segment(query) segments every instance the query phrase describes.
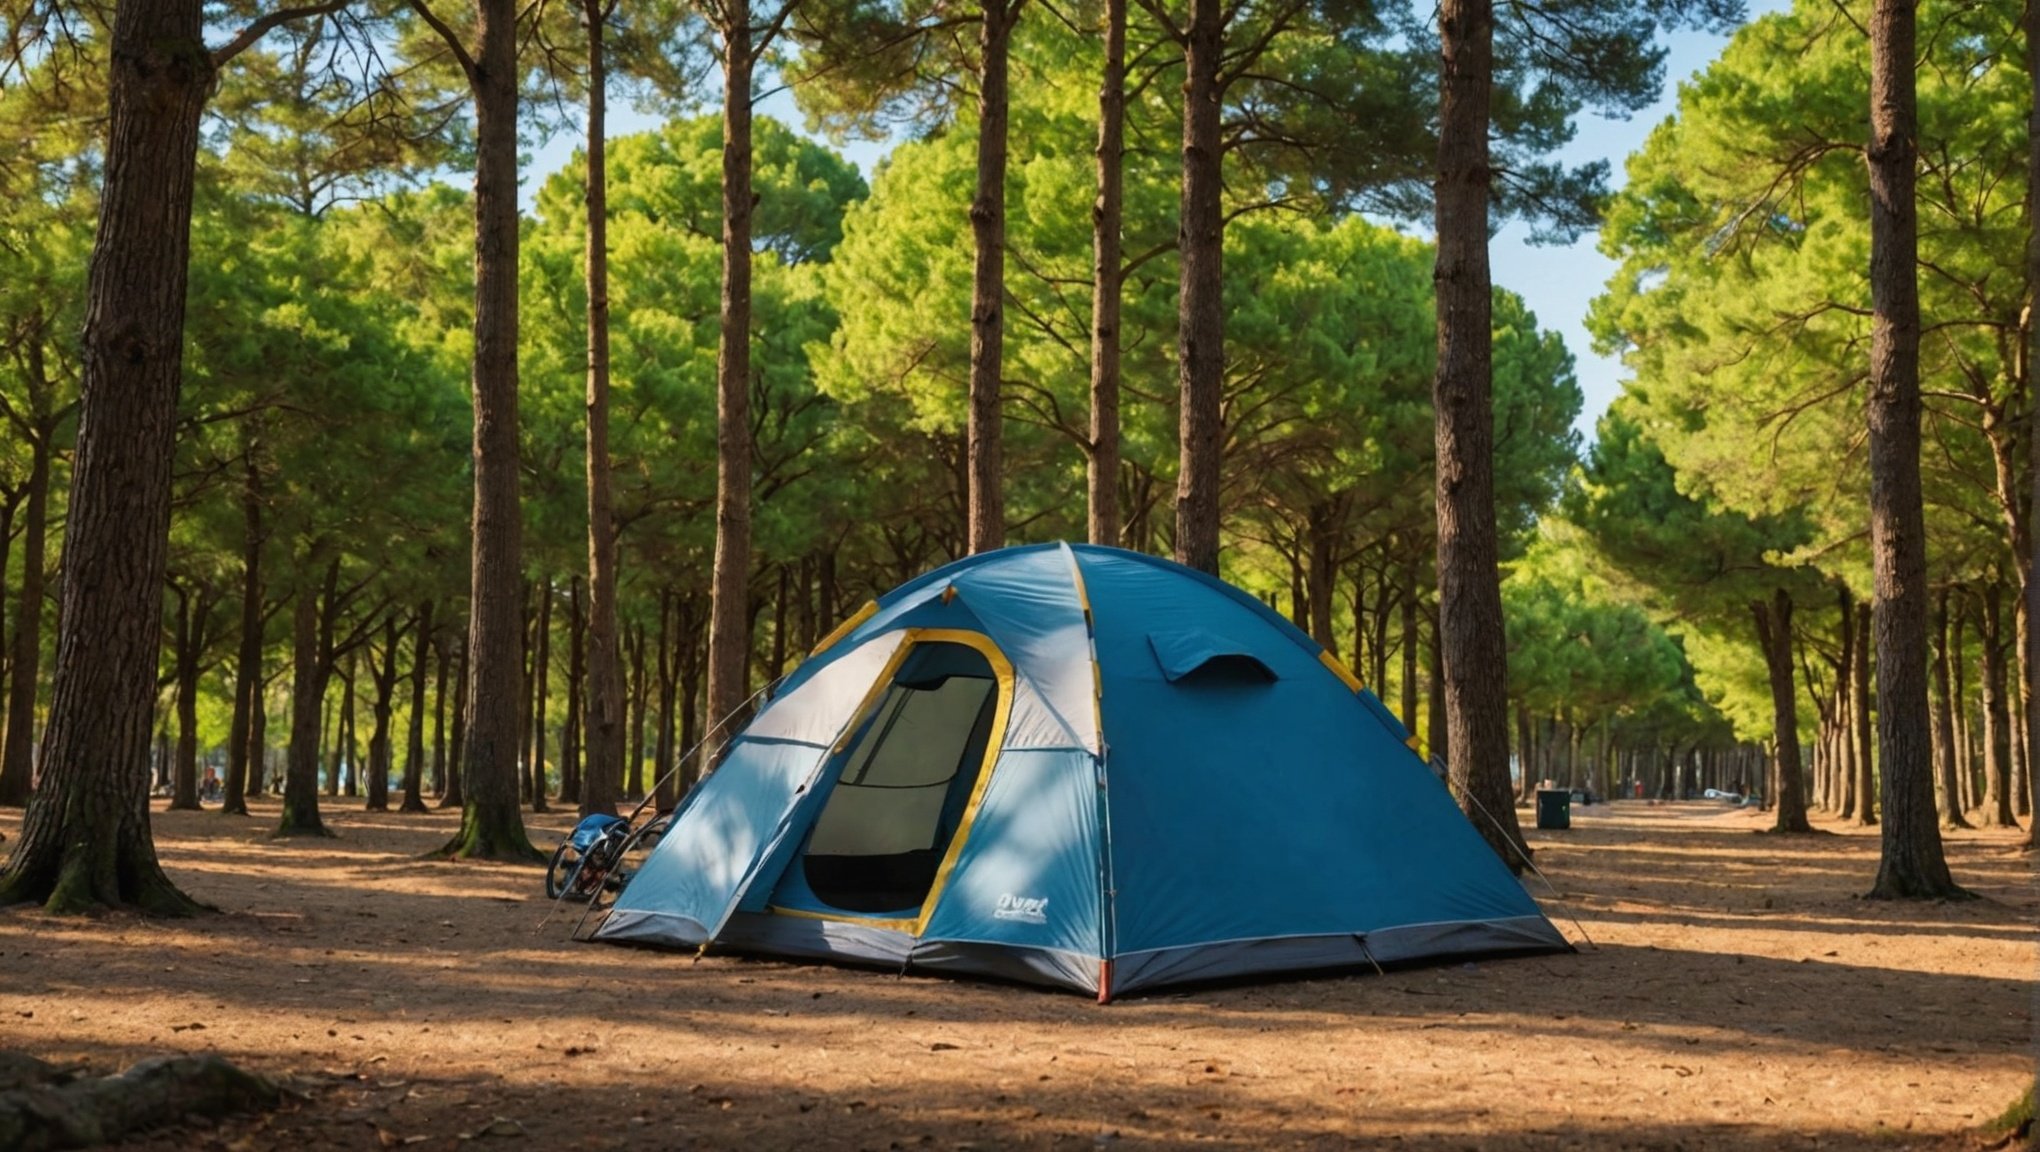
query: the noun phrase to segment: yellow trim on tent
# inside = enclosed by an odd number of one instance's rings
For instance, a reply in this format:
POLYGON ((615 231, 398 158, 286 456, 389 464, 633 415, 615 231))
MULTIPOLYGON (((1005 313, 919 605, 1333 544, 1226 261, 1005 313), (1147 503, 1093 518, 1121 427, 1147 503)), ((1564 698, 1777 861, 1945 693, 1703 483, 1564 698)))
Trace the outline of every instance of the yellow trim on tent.
POLYGON ((1095 630, 1095 620, 1085 583, 1075 553, 1065 545, 1064 550, 1070 564, 1073 583, 1086 624, 1087 640, 1091 655, 1090 663, 1093 674, 1094 734, 1099 747, 1103 747, 1102 698, 1102 670, 1096 657, 1095 630))
POLYGON ((1319 661, 1330 670, 1356 694, 1363 690, 1364 686, 1361 680, 1329 649, 1320 649, 1319 661))
POLYGON ((855 734, 877 706, 913 644, 913 630, 907 630, 860 701, 851 721, 846 725, 830 749, 831 757, 844 753, 855 734))
POLYGON ((832 913, 770 906, 771 914, 866 924, 906 932, 918 939, 938 905, 969 836, 1003 746, 1017 681, 1011 663, 989 636, 966 630, 935 628, 909 628, 904 639, 861 703, 857 715, 831 752, 840 755, 852 734, 865 724, 909 652, 918 644, 942 642, 961 644, 983 654, 994 673, 998 696, 984 759, 968 801, 917 916, 913 919, 872 917, 848 913, 832 913))
POLYGON ((876 601, 868 601, 857 612, 840 624, 820 641, 809 653, 809 659, 819 655, 837 643, 857 627, 877 613, 878 607, 876 601))

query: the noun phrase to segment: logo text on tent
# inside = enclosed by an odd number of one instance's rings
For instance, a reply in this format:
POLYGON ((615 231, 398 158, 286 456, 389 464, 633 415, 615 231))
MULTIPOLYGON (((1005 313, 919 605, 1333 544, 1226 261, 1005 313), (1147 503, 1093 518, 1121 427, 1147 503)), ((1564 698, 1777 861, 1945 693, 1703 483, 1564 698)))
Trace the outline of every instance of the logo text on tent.
POLYGON ((1049 902, 1047 898, 1017 896, 1006 892, 998 897, 994 914, 994 919, 1016 921, 1033 924, 1046 924, 1046 907, 1049 902))

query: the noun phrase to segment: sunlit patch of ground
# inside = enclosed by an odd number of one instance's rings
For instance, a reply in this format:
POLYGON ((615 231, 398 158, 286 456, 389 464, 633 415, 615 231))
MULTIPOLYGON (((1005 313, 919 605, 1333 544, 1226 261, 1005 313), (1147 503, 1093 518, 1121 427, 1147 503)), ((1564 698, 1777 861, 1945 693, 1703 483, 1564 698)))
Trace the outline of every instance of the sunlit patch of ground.
MULTIPOLYGON (((157 843, 173 878, 222 914, 182 923, 0 912, 0 1046, 109 1068, 157 1052, 214 1050, 299 1086, 306 1098, 276 1116, 156 1137, 147 1148, 448 1149, 522 1130, 535 1148, 1341 1147, 1378 1144, 1417 1149, 1934 1147, 1996 1113, 2031 1081, 2036 974, 2034 864, 2006 833, 1961 833, 1948 846, 1958 879, 1989 898, 1974 904, 1907 906, 1859 900, 1875 869, 1875 830, 1786 839, 1753 834, 1762 817, 1703 805, 1576 808, 1572 832, 1537 834, 1538 860, 1558 892, 1531 885, 1569 937, 1595 942, 1579 954, 1170 994, 1100 1007, 1076 996, 984 983, 570 944, 571 915, 547 923, 538 870, 421 859, 454 831, 451 815, 365 814, 329 803, 338 839, 270 841, 274 805, 247 821, 206 813, 156 813, 157 843)), ((549 846, 572 819, 550 815, 532 829, 549 846)), ((17 834, 19 813, 0 813, 0 833, 17 834)))

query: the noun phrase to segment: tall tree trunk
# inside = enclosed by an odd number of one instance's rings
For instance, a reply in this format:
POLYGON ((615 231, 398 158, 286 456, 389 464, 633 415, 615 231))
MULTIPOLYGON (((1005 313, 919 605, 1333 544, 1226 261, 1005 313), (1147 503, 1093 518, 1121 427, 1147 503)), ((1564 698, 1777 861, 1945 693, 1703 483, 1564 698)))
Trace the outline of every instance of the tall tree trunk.
POLYGON ((443 798, 447 790, 447 689, 449 677, 450 654, 444 645, 434 642, 430 633, 425 631, 423 637, 434 660, 432 757, 431 764, 431 787, 434 795, 443 798))
POLYGON ((1412 733, 1418 732, 1419 653, 1420 649, 1418 619, 1419 606, 1414 565, 1409 568, 1408 584, 1401 596, 1400 624, 1401 664, 1401 708, 1403 725, 1412 733))
POLYGON ((341 739, 344 734, 344 719, 337 702, 331 708, 330 718, 324 714, 325 705, 322 701, 321 733, 321 748, 324 759, 324 795, 336 798, 339 794, 342 753, 341 739))
POLYGON ((772 639, 768 659, 768 671, 764 678, 768 683, 776 681, 783 675, 787 653, 787 636, 789 604, 792 593, 791 573, 786 563, 777 564, 776 593, 774 601, 772 639))
POLYGON ((0 905, 38 901, 56 913, 126 905, 161 914, 187 914, 197 907, 165 877, 155 855, 148 817, 148 760, 167 548, 198 126, 216 71, 202 39, 205 6, 198 0, 123 1, 114 11, 99 221, 87 277, 80 410, 63 547, 60 623, 39 783, 0 881, 0 905))
MULTIPOLYGON (((1305 589, 1305 577, 1301 555, 1302 541, 1297 541, 1297 551, 1288 553, 1291 583, 1291 605, 1290 618, 1293 625, 1300 631, 1309 632, 1308 601, 1305 589)), ((1270 601, 1271 607, 1280 608, 1279 592, 1270 601)))
POLYGON ((1005 179, 1007 163, 1009 50, 1012 28, 1022 0, 981 0, 976 190, 969 212, 974 244, 967 434, 968 488, 968 549, 973 554, 1003 547, 1005 534, 1003 492, 1002 426, 1003 310, 1005 237, 1005 179))
MULTIPOLYGON (((718 445, 715 549, 712 568, 708 666, 708 710, 713 717, 731 716, 743 706, 751 642, 748 597, 751 557, 750 337, 752 310, 752 179, 753 47, 750 0, 724 0, 724 144, 722 162, 722 281, 717 382, 718 445)), ((704 771, 719 761, 723 740, 719 738, 700 751, 704 771)))
POLYGON ((259 749, 251 747, 252 715, 262 707, 262 658, 264 642, 263 589, 260 566, 262 548, 266 537, 262 516, 260 472, 253 443, 243 443, 243 573, 239 645, 235 671, 234 698, 228 738, 228 763, 221 814, 248 815, 245 798, 250 792, 251 756, 258 756, 251 773, 260 776, 259 749))
POLYGON ((1936 784, 1936 803, 1943 828, 1963 828, 1969 825, 1961 806, 1961 794, 1956 774, 1956 757, 1952 710, 1949 646, 1949 608, 1950 590, 1944 586, 1937 594, 1933 622, 1935 645, 1932 656, 1931 716, 1936 784))
POLYGON ((379 664, 371 652, 369 662, 370 675, 374 692, 372 707, 373 726, 368 759, 366 811, 387 811, 393 762, 393 744, 392 723, 400 637, 396 611, 391 611, 385 616, 382 659, 379 664))
POLYGON ((654 759, 655 806, 660 813, 670 812, 675 804, 672 776, 676 769, 675 758, 685 750, 675 748, 675 676, 677 663, 673 636, 674 596, 669 586, 660 590, 660 616, 655 663, 658 701, 654 759))
MULTIPOLYGON (((681 750, 693 749, 704 740, 706 726, 715 724, 719 718, 710 715, 705 722, 700 704, 703 675, 702 647, 691 611, 684 615, 678 638, 679 649, 677 668, 679 699, 675 715, 678 723, 677 748, 681 750)), ((665 786, 669 790, 659 798, 660 811, 670 811, 701 777, 699 767, 702 761, 692 758, 682 758, 676 765, 665 786)))
POLYGON ((456 687, 451 706, 452 710, 449 755, 450 770, 446 782, 446 789, 439 802, 439 808, 460 808, 465 811, 465 754, 467 727, 467 695, 460 686, 467 684, 468 663, 466 641, 462 635, 453 641, 456 646, 454 683, 456 687))
POLYGON ((523 675, 518 722, 521 746, 519 780, 520 795, 523 802, 530 803, 534 776, 529 767, 538 761, 538 752, 531 737, 537 730, 532 722, 534 702, 540 691, 537 662, 539 622, 538 605, 533 601, 534 586, 531 580, 525 579, 521 599, 520 659, 523 675))
POLYGON ((2040 188, 2040 3, 2027 0, 2022 16, 2028 87, 2028 120, 2026 223, 2027 230, 2024 263, 2023 355, 2021 359, 2030 403, 2027 443, 2029 472, 2028 539, 2029 555, 2023 591, 2027 627, 2024 635, 2025 713, 2027 784, 2033 815, 2027 826, 2026 850, 2040 850, 2040 681, 2040 604, 2040 430, 2040 387, 2035 387, 2034 366, 2040 359, 2040 195, 2033 191, 2040 188))
POLYGON ((563 720, 561 748, 562 802, 580 805, 582 801, 581 726, 585 669, 585 637, 581 582, 577 573, 570 581, 568 634, 569 652, 566 713, 563 720))
POLYGON ((1518 795, 1521 800, 1534 800, 1536 774, 1534 760, 1535 756, 1534 723, 1529 710, 1522 700, 1518 700, 1515 706, 1517 741, 1517 753, 1516 760, 1520 776, 1518 795))
MULTIPOLYGON (((325 697, 332 666, 328 645, 330 634, 326 623, 337 582, 337 562, 328 562, 320 586, 301 586, 294 599, 292 622, 292 649, 291 724, 287 747, 283 808, 276 835, 328 835, 320 814, 320 752, 325 720, 325 697)), ((308 572, 317 559, 309 554, 298 563, 299 572, 308 572)), ((336 731, 334 744, 336 761, 338 741, 336 731)))
POLYGON ((1976 760, 1973 726, 1971 720, 1971 690, 1964 638, 1968 613, 1968 597, 1958 590, 1954 600, 1955 614, 1951 620, 1950 651, 1952 719, 1956 738, 1955 744, 1957 780, 1961 793, 1961 810, 1966 814, 1979 806, 1976 783, 1976 760))
POLYGON ((32 439, 30 472, 25 491, 21 582, 8 671, 10 682, 4 740, 0 750, 0 805, 15 807, 26 805, 34 774, 34 725, 40 681, 41 630, 50 467, 54 431, 51 427, 32 439))
POLYGON ((2015 827, 2011 798, 2011 784, 2009 716, 2006 698, 2006 667, 2002 612, 2002 584, 1994 580, 1985 586, 1982 596, 1984 606, 1981 674, 1984 720, 1984 776, 1985 780, 1983 820, 1986 826, 2015 827))
POLYGON ((1853 819, 1856 810, 1859 746, 1857 739, 1858 651, 1856 640, 1854 599, 1845 585, 1838 590, 1840 622, 1838 648, 1840 654, 1837 670, 1837 717, 1839 729, 1837 734, 1839 815, 1844 820, 1853 819))
POLYGON ((358 655, 350 651, 341 675, 343 680, 339 746, 342 769, 340 776, 342 796, 353 797, 360 795, 362 787, 364 762, 357 738, 358 706, 357 693, 358 655))
POLYGON ((633 626, 631 641, 628 645, 630 655, 629 690, 627 694, 627 729, 629 744, 627 758, 628 774, 624 795, 639 800, 646 794, 643 774, 645 730, 648 694, 644 663, 645 643, 644 629, 641 624, 633 626))
POLYGON ((1087 538, 1092 545, 1120 545, 1119 473, 1120 469, 1120 410, 1123 218, 1123 185, 1127 0, 1104 0, 1104 59, 1099 92, 1099 131, 1095 150, 1096 194, 1093 205, 1093 301, 1091 333, 1089 450, 1087 454, 1087 538))
POLYGON ((2023 590, 2025 575, 2015 576, 2011 590, 2012 634, 2007 667, 2007 690, 2009 746, 2009 763, 2013 806, 2016 817, 2025 817, 2028 810, 2023 786, 2028 777, 2025 722, 2026 704, 2024 688, 2027 678, 2024 656, 2027 640, 2023 590))
POLYGON ((1426 752, 1432 760, 1446 765, 1448 773, 1452 762, 1449 727, 1445 698, 1445 676, 1442 663, 1442 649, 1436 619, 1431 620, 1432 643, 1428 647, 1429 663, 1426 680, 1428 711, 1424 743, 1426 752))
MULTIPOLYGON (((1351 652, 1348 663, 1357 675, 1365 677, 1368 670, 1367 660, 1372 656, 1366 643, 1367 618, 1364 573, 1360 560, 1355 558, 1350 590, 1353 606, 1351 625, 1351 652)), ((1385 703, 1388 693, 1388 687, 1382 678, 1376 677, 1367 682, 1385 703)))
POLYGON ((1919 312, 1917 289, 1915 10, 1913 0, 1873 0, 1871 19, 1871 120, 1868 159, 1871 196, 1871 283, 1873 311, 1869 408, 1871 541, 1874 572, 1877 694, 1876 717, 1880 750, 1882 827, 1880 866, 1870 895, 1881 898, 1944 898, 1965 895, 1948 874, 1933 804, 1925 674, 1927 642, 1926 547, 1919 459, 1921 400, 1918 372, 1919 312))
POLYGON ((462 827, 444 850, 453 856, 536 861, 540 854, 529 844, 517 803, 517 717, 521 695, 518 657, 521 532, 518 396, 518 141, 517 0, 476 0, 478 44, 469 77, 474 102, 476 159, 474 197, 476 235, 473 380, 474 420, 473 457, 474 483, 467 694, 462 827))
POLYGON ((1436 193, 1437 366, 1434 387, 1439 638, 1444 672, 1447 734, 1452 777, 1468 815, 1504 862, 1519 872, 1527 855, 1508 790, 1506 715, 1507 655, 1500 598, 1493 470, 1491 287, 1488 247, 1490 180, 1489 148, 1493 23, 1492 0, 1442 0, 1440 14, 1442 60, 1440 129, 1436 193))
POLYGON ((1341 526, 1342 516, 1328 500, 1313 506, 1307 519, 1308 539, 1308 597, 1311 634, 1325 650, 1338 655, 1337 639, 1333 631, 1336 538, 1341 526))
POLYGON ((178 607, 173 649, 176 737, 172 776, 173 792, 170 810, 200 810, 197 758, 197 700, 203 626, 200 616, 208 607, 201 592, 179 590, 177 594, 178 607))
POLYGON ((1852 714, 1856 727, 1855 783, 1854 790, 1857 798, 1856 821, 1861 827, 1877 824, 1877 791, 1872 698, 1872 609, 1867 603, 1855 606, 1856 618, 1854 697, 1852 714))
POLYGON ((814 564, 812 556, 804 556, 800 562, 798 588, 797 652, 800 660, 813 650, 818 640, 814 599, 814 564))
POLYGON ((423 778, 427 769, 424 733, 427 673, 431 660, 432 601, 426 599, 418 607, 412 650, 411 691, 404 770, 404 787, 401 811, 422 812, 427 810, 423 800, 423 778))
POLYGON ((533 667, 530 710, 530 796, 533 813, 542 813, 548 810, 546 799, 549 782, 546 761, 546 735, 550 672, 550 648, 552 593, 551 581, 547 578, 537 582, 538 595, 537 620, 533 634, 533 667))
POLYGON ((1751 603, 1759 640, 1765 653, 1773 702, 1774 728, 1775 783, 1770 793, 1775 800, 1774 832, 1810 832, 1803 789, 1797 714, 1797 693, 1793 670, 1792 600, 1783 588, 1775 591, 1768 604, 1760 600, 1751 603))
POLYGON ((617 546, 608 443, 609 379, 608 282, 606 238, 606 72, 604 23, 615 0, 582 0, 588 34, 587 217, 586 270, 587 306, 586 469, 589 564, 588 582, 586 707, 581 726, 586 761, 581 811, 613 813, 623 768, 626 702, 623 692, 617 604, 617 546))
POLYGON ((1219 75, 1222 62, 1224 8, 1218 0, 1190 0, 1184 39, 1185 66, 1179 235, 1179 463, 1176 516, 1175 559, 1186 566, 1215 575, 1219 572, 1221 486, 1223 461, 1222 394, 1224 345, 1222 168, 1223 148, 1219 75))
POLYGON ((266 697, 267 676, 253 684, 248 742, 249 752, 248 774, 245 791, 246 798, 253 798, 264 794, 267 782, 266 739, 267 722, 266 697))

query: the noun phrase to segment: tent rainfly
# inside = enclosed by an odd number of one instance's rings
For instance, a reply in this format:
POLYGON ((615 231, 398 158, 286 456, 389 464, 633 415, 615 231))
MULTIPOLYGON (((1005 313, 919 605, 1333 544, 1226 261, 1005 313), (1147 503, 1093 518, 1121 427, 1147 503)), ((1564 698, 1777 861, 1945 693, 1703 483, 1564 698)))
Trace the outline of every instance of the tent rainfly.
POLYGON ((1221 581, 1154 557, 1103 547, 1055 544, 986 552, 939 569, 871 603, 827 637, 730 742, 722 765, 687 796, 668 832, 595 932, 595 938, 991 975, 1111 996, 1188 981, 1569 948, 1465 818, 1386 708, 1331 654, 1256 599, 1221 581))

